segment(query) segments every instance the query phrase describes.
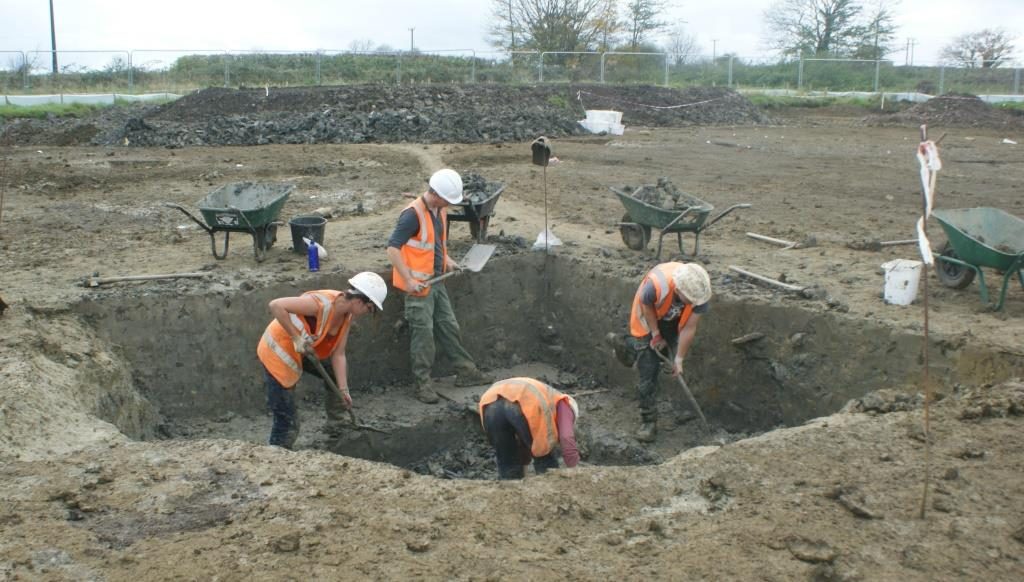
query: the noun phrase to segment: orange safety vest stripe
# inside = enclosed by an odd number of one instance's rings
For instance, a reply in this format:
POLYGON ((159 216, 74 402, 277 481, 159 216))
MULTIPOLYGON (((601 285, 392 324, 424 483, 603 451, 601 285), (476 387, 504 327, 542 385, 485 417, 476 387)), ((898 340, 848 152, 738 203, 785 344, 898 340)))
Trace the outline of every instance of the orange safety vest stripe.
MULTIPOLYGON (((419 197, 405 208, 411 208, 415 211, 419 225, 419 229, 416 235, 408 240, 400 249, 402 261, 407 265, 411 272, 412 277, 422 281, 426 281, 434 276, 434 253, 437 233, 434 232, 433 221, 430 216, 430 212, 423 198, 419 197)), ((393 267, 392 282, 395 287, 415 296, 426 296, 429 292, 429 288, 413 293, 397 269, 393 267)), ((442 268, 447 264, 447 247, 446 243, 447 227, 447 211, 443 207, 440 211, 441 222, 442 268)))
MULTIPOLYGON (((662 319, 670 310, 676 290, 671 274, 683 263, 675 262, 669 262, 654 266, 643 279, 635 294, 631 308, 630 323, 630 334, 634 337, 641 338, 657 330, 650 330, 642 311, 642 290, 648 279, 652 282, 656 290, 655 313, 658 320, 662 319)), ((692 312, 694 305, 687 304, 682 313, 677 329, 682 329, 692 312)))
MULTIPOLYGON (((272 376, 285 388, 293 388, 298 382, 302 373, 301 356, 295 351, 291 336, 275 318, 267 327, 257 347, 258 358, 272 376)), ((351 324, 351 315, 347 315, 342 325, 336 334, 330 335, 325 332, 333 312, 334 302, 341 292, 334 290, 318 290, 302 294, 311 297, 319 303, 321 309, 316 317, 316 329, 311 329, 306 318, 290 313, 291 321, 296 328, 302 330, 312 338, 312 347, 317 358, 322 360, 329 357, 351 324)))
POLYGON ((548 454, 557 446, 558 436, 556 420, 556 408, 559 401, 567 399, 565 394, 541 382, 530 378, 518 377, 501 381, 491 386, 481 397, 478 408, 482 425, 484 407, 496 401, 499 397, 517 403, 527 421, 532 437, 531 453, 533 457, 540 457, 548 454))

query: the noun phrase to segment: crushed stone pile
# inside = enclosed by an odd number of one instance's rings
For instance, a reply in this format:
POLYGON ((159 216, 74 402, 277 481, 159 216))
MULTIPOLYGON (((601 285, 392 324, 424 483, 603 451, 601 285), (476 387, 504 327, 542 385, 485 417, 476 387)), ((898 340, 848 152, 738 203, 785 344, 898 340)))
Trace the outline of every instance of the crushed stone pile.
POLYGON ((975 95, 951 93, 930 99, 898 113, 877 115, 864 119, 866 125, 914 125, 927 124, 933 126, 966 127, 1024 127, 1023 120, 1006 111, 1002 111, 985 102, 975 95))
POLYGON ((679 190, 668 177, 659 177, 656 184, 643 185, 636 187, 626 185, 621 189, 636 199, 651 205, 666 209, 680 210, 696 206, 705 206, 704 202, 679 190))
POLYGON ((462 172, 463 187, 465 202, 473 205, 480 204, 486 201, 496 192, 501 188, 501 183, 494 181, 490 181, 479 174, 472 172, 462 172))
POLYGON ((562 137, 587 133, 577 121, 585 116, 584 108, 608 108, 622 111, 625 124, 664 127, 723 124, 736 125, 769 122, 747 98, 727 88, 690 88, 681 90, 646 86, 617 87, 554 85, 532 86, 461 85, 354 85, 350 86, 240 89, 212 88, 197 91, 167 104, 108 108, 81 118, 20 119, 0 125, 13 145, 82 145, 171 147, 229 145, 344 143, 493 143, 530 140, 539 135, 562 137))

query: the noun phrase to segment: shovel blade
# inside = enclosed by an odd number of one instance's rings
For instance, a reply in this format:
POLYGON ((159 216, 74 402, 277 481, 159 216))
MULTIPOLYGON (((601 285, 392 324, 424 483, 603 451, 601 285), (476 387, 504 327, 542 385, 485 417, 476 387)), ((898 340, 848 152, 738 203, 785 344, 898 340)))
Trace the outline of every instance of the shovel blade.
POLYGON ((479 272, 485 265, 496 250, 496 246, 487 244, 474 244, 465 255, 461 264, 463 268, 472 272, 479 272))

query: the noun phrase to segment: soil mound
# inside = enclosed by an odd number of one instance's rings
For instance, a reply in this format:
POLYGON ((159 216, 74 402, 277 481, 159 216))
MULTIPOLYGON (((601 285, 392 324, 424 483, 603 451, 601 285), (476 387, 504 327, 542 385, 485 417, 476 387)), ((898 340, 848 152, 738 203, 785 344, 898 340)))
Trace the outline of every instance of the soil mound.
POLYGON ((584 109, 614 109, 622 111, 625 124, 667 127, 703 124, 745 125, 769 121, 747 98, 729 89, 713 88, 668 89, 646 86, 624 87, 554 85, 513 87, 484 85, 458 86, 421 85, 417 86, 356 85, 335 87, 231 89, 213 88, 198 91, 167 104, 122 112, 105 111, 82 119, 23 120, 11 123, 12 142, 27 145, 126 145, 172 147, 203 145, 252 145, 290 143, 491 143, 529 140, 541 134, 556 137, 587 133, 577 122, 585 116, 584 109))
POLYGON ((914 125, 927 124, 935 126, 960 127, 989 127, 993 128, 1010 127, 1022 127, 1021 121, 1008 112, 998 110, 974 95, 950 93, 930 99, 899 113, 869 117, 865 120, 867 125, 914 125))

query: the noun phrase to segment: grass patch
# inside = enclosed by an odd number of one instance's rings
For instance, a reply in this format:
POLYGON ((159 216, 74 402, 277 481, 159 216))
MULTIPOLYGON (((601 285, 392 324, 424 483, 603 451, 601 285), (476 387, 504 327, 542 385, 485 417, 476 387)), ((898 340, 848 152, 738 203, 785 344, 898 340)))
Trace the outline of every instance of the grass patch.
POLYGON ((5 105, 0 105, 0 118, 6 119, 23 118, 46 118, 51 116, 60 117, 82 117, 103 107, 102 105, 72 103, 68 104, 44 104, 27 106, 5 105))

